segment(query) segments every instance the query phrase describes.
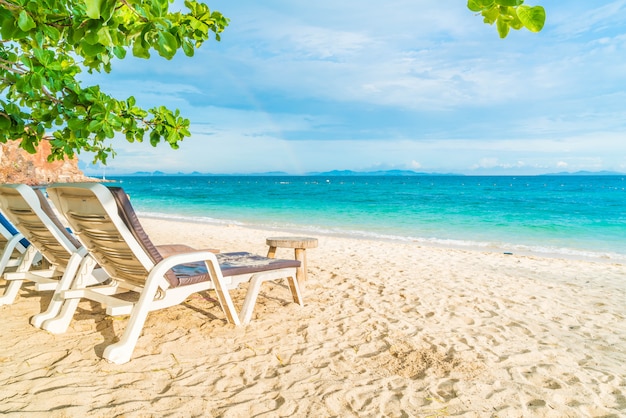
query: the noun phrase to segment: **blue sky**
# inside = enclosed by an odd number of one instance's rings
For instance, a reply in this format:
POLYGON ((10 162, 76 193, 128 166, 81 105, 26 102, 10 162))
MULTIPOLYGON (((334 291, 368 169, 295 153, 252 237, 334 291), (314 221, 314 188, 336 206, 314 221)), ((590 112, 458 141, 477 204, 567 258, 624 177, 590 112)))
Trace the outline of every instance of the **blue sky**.
MULTIPOLYGON (((304 2, 289 0, 239 1, 211 0, 207 4, 232 19, 220 42, 206 42, 191 59, 180 53, 170 62, 154 54, 150 61, 131 58, 114 62, 111 74, 83 75, 85 84, 100 84, 104 90, 121 99, 133 95, 145 109, 159 104, 178 109, 191 121, 192 135, 176 151, 163 144, 153 149, 148 143, 130 144, 118 137, 112 142, 119 154, 106 167, 107 175, 143 171, 229 173, 287 172, 293 174, 336 169, 362 171, 394 169, 465 174, 532 174, 584 170, 626 171, 626 1, 550 0, 527 1, 528 5, 542 4, 549 15, 543 32, 513 31, 502 41, 493 26, 486 25, 460 1, 389 0, 385 2, 343 0, 304 2)), ((86 173, 100 175, 101 167, 89 167, 86 173)), ((90 154, 79 155, 83 164, 91 161, 90 154)))

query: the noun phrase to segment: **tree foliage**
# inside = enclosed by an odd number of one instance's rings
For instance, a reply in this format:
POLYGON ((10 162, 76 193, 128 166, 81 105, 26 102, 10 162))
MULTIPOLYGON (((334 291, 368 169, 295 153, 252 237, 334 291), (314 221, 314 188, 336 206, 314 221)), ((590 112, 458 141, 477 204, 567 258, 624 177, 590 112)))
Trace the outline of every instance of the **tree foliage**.
POLYGON ((505 38, 511 29, 519 30, 525 28, 533 32, 540 32, 544 25, 546 16, 545 9, 541 6, 532 7, 523 4, 525 0, 468 0, 467 6, 471 11, 478 12, 483 16, 483 21, 488 24, 495 24, 500 38, 505 38))
POLYGON ((0 142, 18 139, 25 150, 33 152, 44 137, 50 140, 52 146, 50 160, 71 156, 82 150, 94 152, 95 160, 103 162, 115 152, 105 142, 117 132, 123 133, 128 141, 142 141, 147 134, 152 145, 165 141, 176 149, 180 140, 189 135, 189 121, 181 116, 178 110, 172 111, 161 106, 145 110, 138 107, 132 95, 125 100, 118 100, 108 95, 97 86, 82 87, 76 76, 83 71, 110 72, 113 58, 123 59, 129 51, 136 57, 149 58, 153 51, 170 60, 180 49, 188 56, 213 34, 217 41, 229 21, 221 13, 209 10, 207 5, 191 0, 185 0, 186 13, 169 11, 169 0, 0 0, 0 142))
MULTIPOLYGON (((217 41, 230 20, 197 0, 185 0, 186 13, 169 11, 171 0, 0 0, 0 143, 18 139, 22 148, 33 153, 42 139, 49 139, 51 144, 50 160, 72 156, 82 150, 94 153, 94 160, 104 163, 114 152, 106 140, 121 132, 129 142, 142 141, 147 134, 151 145, 164 141, 175 149, 184 137, 189 136, 189 121, 181 116, 178 110, 172 111, 162 106, 145 110, 137 106, 133 96, 120 101, 102 91, 98 85, 83 87, 76 77, 84 70, 110 73, 113 59, 123 59, 129 52, 136 57, 149 58, 154 51, 169 60, 180 50, 187 56, 193 56, 196 49, 213 35, 217 41)), ((501 38, 506 37, 510 28, 517 29, 524 27, 535 32, 542 29, 546 14, 541 6, 530 7, 523 5, 523 0, 468 0, 467 8, 482 15, 486 24, 495 23, 501 38)))

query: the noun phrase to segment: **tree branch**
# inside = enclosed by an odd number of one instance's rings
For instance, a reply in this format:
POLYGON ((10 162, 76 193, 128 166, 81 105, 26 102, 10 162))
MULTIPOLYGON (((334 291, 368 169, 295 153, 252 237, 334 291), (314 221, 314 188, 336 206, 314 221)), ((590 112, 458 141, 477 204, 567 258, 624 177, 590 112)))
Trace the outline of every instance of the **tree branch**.
POLYGON ((42 86, 41 90, 45 96, 49 98, 50 100, 56 104, 60 104, 63 102, 57 98, 44 86, 42 86))
MULTIPOLYGON (((27 73, 28 71, 23 70, 18 67, 19 68, 15 68, 9 67, 3 64, 0 64, 0 69, 3 69, 10 72, 15 73, 22 75, 27 73)), ((10 61, 6 61, 4 62, 8 62, 10 61)))
POLYGON ((6 1, 4 0, 0 0, 0 5, 2 5, 9 9, 17 10, 18 9, 22 9, 22 7, 6 1))

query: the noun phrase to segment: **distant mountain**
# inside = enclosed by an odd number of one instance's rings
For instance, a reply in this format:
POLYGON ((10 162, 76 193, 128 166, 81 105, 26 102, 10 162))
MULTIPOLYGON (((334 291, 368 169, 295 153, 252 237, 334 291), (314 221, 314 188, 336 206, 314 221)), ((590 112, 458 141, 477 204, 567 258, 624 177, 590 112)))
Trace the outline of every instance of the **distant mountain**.
POLYGON ((180 173, 170 174, 160 171, 146 172, 148 171, 138 171, 131 174, 121 175, 116 175, 119 176, 169 176, 188 175, 190 174, 180 173))
POLYGON ((626 173, 615 172, 611 171, 600 171, 596 172, 588 171, 578 171, 576 172, 562 172, 556 173, 542 174, 542 176, 617 176, 626 175, 626 173))
MULTIPOLYGON (((438 173, 418 172, 410 170, 403 170, 396 169, 392 170, 363 171, 343 170, 334 170, 322 172, 310 172, 303 174, 292 174, 280 171, 265 172, 259 173, 249 173, 245 174, 239 173, 224 174, 204 173, 195 171, 191 173, 184 173, 180 172, 174 173, 167 173, 160 171, 147 172, 145 171, 140 171, 129 174, 122 174, 116 175, 121 177, 128 176, 220 176, 224 177, 243 176, 273 176, 277 177, 282 176, 320 176, 339 177, 362 176, 462 176, 466 176, 465 174, 453 173, 438 173)), ((578 171, 576 172, 565 172, 541 174, 537 174, 537 176, 624 176, 626 173, 610 171, 599 171, 595 172, 589 171, 578 171)), ((506 177, 515 175, 503 175, 506 177)))
POLYGON ((382 170, 366 172, 359 172, 348 170, 331 170, 333 171, 323 172, 309 173, 306 175, 323 176, 438 176, 459 175, 461 174, 447 174, 431 173, 417 172, 410 170, 382 170))
POLYGON ((239 175, 258 176, 290 176, 291 174, 285 172, 279 171, 275 171, 273 172, 256 173, 250 174, 237 174, 235 175, 239 175))
MULTIPOLYGON (((121 177, 128 176, 216 176, 223 177, 250 176, 248 177, 257 176, 278 177, 285 176, 318 176, 339 177, 362 176, 386 176, 390 177, 397 176, 466 176, 465 174, 453 173, 436 173, 418 172, 410 170, 389 170, 367 171, 339 170, 332 170, 323 172, 310 172, 303 174, 292 174, 280 171, 241 174, 243 173, 220 174, 195 172, 189 173, 184 173, 180 172, 174 173, 165 173, 161 171, 156 171, 150 172, 140 171, 129 174, 124 174, 112 175, 121 177)), ((589 171, 578 171, 576 172, 565 172, 541 174, 537 174, 537 176, 624 176, 626 173, 610 171, 599 171, 595 172, 589 171)), ((506 177, 515 175, 503 175, 506 177)), ((484 173, 478 176, 485 176, 484 173)))
POLYGON ((134 176, 178 176, 214 176, 225 177, 248 176, 289 176, 292 175, 284 172, 249 173, 245 174, 237 173, 225 174, 203 173, 196 171, 189 173, 178 172, 176 173, 166 173, 159 171, 150 172, 142 171, 132 172, 134 173, 125 174, 121 174, 115 175, 119 177, 134 176))
MULTIPOLYGON (((409 170, 381 170, 377 171, 361 172, 349 170, 334 170, 325 172, 309 172, 300 176, 376 176, 457 176, 462 174, 451 174, 429 173, 417 172, 409 170)), ((191 173, 166 173, 159 171, 149 172, 139 171, 131 174, 127 174, 127 176, 299 176, 280 171, 245 174, 236 173, 230 174, 220 174, 202 173, 195 171, 191 173)))

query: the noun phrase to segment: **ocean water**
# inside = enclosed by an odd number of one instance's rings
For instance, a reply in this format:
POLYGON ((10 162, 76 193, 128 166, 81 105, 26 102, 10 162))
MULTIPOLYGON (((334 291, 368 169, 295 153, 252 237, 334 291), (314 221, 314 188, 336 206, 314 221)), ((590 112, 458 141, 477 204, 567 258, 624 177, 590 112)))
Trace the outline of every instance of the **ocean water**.
POLYGON ((550 254, 626 262, 626 176, 552 176, 512 177, 432 176, 382 177, 353 176, 347 177, 267 176, 134 176, 114 178, 130 196, 133 204, 139 214, 145 216, 286 230, 309 235, 323 234, 417 242, 427 244, 488 249, 496 251, 550 254))

